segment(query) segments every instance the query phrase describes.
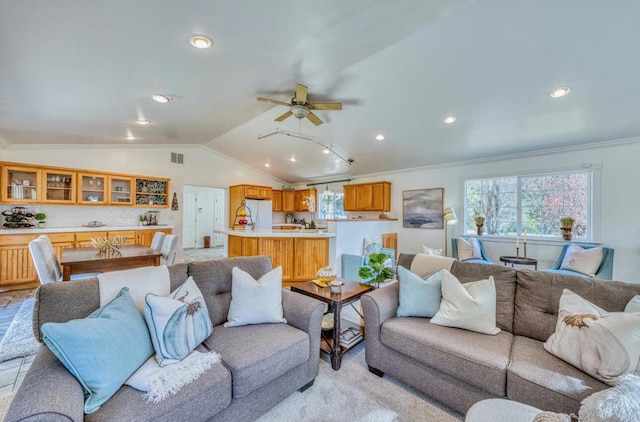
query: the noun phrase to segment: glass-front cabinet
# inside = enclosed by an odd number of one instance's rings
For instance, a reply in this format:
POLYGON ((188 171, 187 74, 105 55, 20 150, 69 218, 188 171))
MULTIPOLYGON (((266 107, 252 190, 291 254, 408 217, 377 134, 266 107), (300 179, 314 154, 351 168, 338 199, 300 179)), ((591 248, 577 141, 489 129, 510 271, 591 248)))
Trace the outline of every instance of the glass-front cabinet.
POLYGON ((132 188, 134 179, 132 177, 118 176, 109 176, 109 203, 113 205, 133 205, 133 199, 132 188))
POLYGON ((169 180, 147 179, 136 178, 136 193, 135 204, 139 206, 160 207, 168 207, 169 184, 169 180))
POLYGON ((42 202, 47 203, 56 203, 63 204, 67 203, 71 204, 75 203, 76 193, 75 189, 76 173, 72 171, 68 171, 48 169, 42 169, 42 186, 41 190, 42 194, 42 202))
POLYGON ((90 173, 84 173, 78 172, 78 193, 77 204, 93 205, 103 205, 107 203, 107 197, 106 192, 108 179, 105 175, 90 173))
POLYGON ((3 186, 2 191, 2 201, 12 203, 21 203, 40 202, 40 193, 39 188, 41 173, 39 169, 17 166, 2 166, 2 173, 3 186))

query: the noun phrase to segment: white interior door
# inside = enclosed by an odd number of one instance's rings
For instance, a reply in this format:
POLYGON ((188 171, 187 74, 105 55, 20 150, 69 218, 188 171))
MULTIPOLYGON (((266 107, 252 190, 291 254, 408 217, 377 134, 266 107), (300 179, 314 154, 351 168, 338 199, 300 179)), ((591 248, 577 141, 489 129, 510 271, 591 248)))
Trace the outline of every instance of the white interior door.
POLYGON ((183 249, 192 248, 196 247, 198 214, 197 215, 198 197, 197 193, 187 190, 186 185, 183 195, 183 249))
MULTIPOLYGON (((217 189, 218 192, 215 193, 214 202, 214 229, 224 229, 225 215, 224 216, 225 204, 225 192, 221 189, 217 189)), ((224 241, 224 235, 220 234, 214 234, 213 239, 212 246, 222 246, 224 241)))

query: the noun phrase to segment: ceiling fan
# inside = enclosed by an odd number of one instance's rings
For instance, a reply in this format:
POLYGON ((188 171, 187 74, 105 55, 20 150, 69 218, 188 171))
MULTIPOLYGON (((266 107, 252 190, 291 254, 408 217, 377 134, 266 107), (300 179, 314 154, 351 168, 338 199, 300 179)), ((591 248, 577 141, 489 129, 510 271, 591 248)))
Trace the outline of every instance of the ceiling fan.
POLYGON ((275 121, 283 121, 292 115, 298 119, 308 118, 315 126, 321 125, 323 122, 320 118, 311 111, 314 110, 342 110, 342 103, 312 103, 307 99, 308 87, 300 84, 297 84, 295 95, 291 99, 289 103, 281 101, 258 97, 258 101, 272 104, 288 106, 290 110, 275 119, 275 121))

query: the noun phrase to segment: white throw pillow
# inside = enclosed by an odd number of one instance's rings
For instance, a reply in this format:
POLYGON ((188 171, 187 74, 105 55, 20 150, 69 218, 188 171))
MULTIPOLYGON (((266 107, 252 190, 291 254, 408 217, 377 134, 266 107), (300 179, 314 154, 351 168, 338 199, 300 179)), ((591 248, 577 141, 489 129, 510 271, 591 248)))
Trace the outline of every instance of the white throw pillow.
POLYGON ((595 277, 595 273, 602 263, 603 251, 602 247, 597 247, 586 249, 576 244, 572 244, 567 249, 561 265, 560 269, 575 271, 587 275, 591 277, 595 277))
POLYGON ((629 313, 640 312, 640 295, 635 295, 629 302, 626 306, 624 310, 624 312, 629 313))
POLYGON ((263 275, 259 280, 255 280, 250 274, 236 267, 232 268, 231 302, 225 327, 233 327, 251 324, 272 323, 287 323, 283 316, 282 297, 282 268, 280 266, 263 275))
POLYGON ((457 239, 458 253, 458 259, 462 261, 472 259, 481 259, 482 257, 480 246, 476 238, 471 238, 467 239, 460 237, 457 239))
POLYGON ((544 348, 549 352, 594 377, 610 385, 614 385, 617 379, 626 373, 638 373, 640 369, 640 313, 606 312, 568 289, 564 289, 560 300, 558 318, 555 331, 544 344, 544 348))
POLYGON ((156 360, 160 366, 164 366, 181 361, 185 358, 200 344, 212 334, 213 327, 205 301, 201 292, 194 281, 193 277, 189 277, 185 282, 168 296, 160 296, 150 293, 146 295, 144 311, 145 318, 156 354, 156 360))
POLYGON ((443 250, 442 248, 438 249, 431 248, 423 245, 422 247, 423 249, 423 253, 430 256, 442 256, 443 254, 443 250))
POLYGON ((367 238, 363 238, 363 256, 368 256, 374 253, 380 253, 381 247, 381 246, 380 242, 378 242, 371 240, 367 238))
POLYGON ((629 374, 619 376, 617 385, 613 387, 595 393, 583 400, 578 414, 580 422, 612 422, 637 421, 640 414, 640 376, 629 374))
POLYGON ((439 309, 435 316, 431 319, 431 323, 444 326, 455 327, 486 334, 496 335, 501 331, 496 325, 496 292, 494 280, 492 276, 487 279, 462 284, 448 271, 442 269, 442 301, 439 309))

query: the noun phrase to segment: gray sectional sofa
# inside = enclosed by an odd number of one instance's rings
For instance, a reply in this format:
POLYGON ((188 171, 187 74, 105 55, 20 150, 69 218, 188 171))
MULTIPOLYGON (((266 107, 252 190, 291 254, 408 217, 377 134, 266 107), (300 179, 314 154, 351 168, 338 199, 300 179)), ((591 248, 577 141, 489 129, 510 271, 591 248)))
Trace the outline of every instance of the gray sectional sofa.
MULTIPOLYGON (((172 291, 192 275, 203 294, 214 326, 214 332, 204 343, 220 354, 222 361, 176 394, 157 404, 149 403, 142 398, 143 392, 124 386, 96 412, 88 415, 83 414, 84 395, 81 386, 46 347, 41 347, 13 401, 5 421, 222 421, 252 421, 297 390, 303 390, 312 384, 319 370, 319 341, 324 304, 314 299, 283 289, 283 305, 286 324, 264 324, 227 328, 223 327, 229 309, 231 285, 231 269, 236 266, 248 272, 256 279, 273 268, 269 257, 262 256, 173 265, 169 267, 172 291)), ((97 278, 42 285, 37 292, 34 316, 34 334, 42 342, 39 326, 48 321, 61 322, 86 316, 99 307, 99 291, 97 278)))
MULTIPOLYGON (((363 295, 362 300, 366 330, 366 360, 371 372, 381 376, 385 373, 394 376, 455 409, 465 413, 475 402, 490 398, 507 398, 550 411, 577 414, 581 401, 593 393, 609 387, 544 350, 543 344, 555 330, 559 300, 565 287, 608 311, 622 311, 631 298, 640 293, 640 284, 601 280, 529 270, 516 270, 506 266, 477 264, 455 261, 450 271, 462 282, 474 281, 494 276, 497 293, 497 326, 503 330, 494 336, 432 324, 428 318, 397 317, 399 283, 363 295)), ((400 254, 398 264, 410 269, 414 255, 400 254)))

